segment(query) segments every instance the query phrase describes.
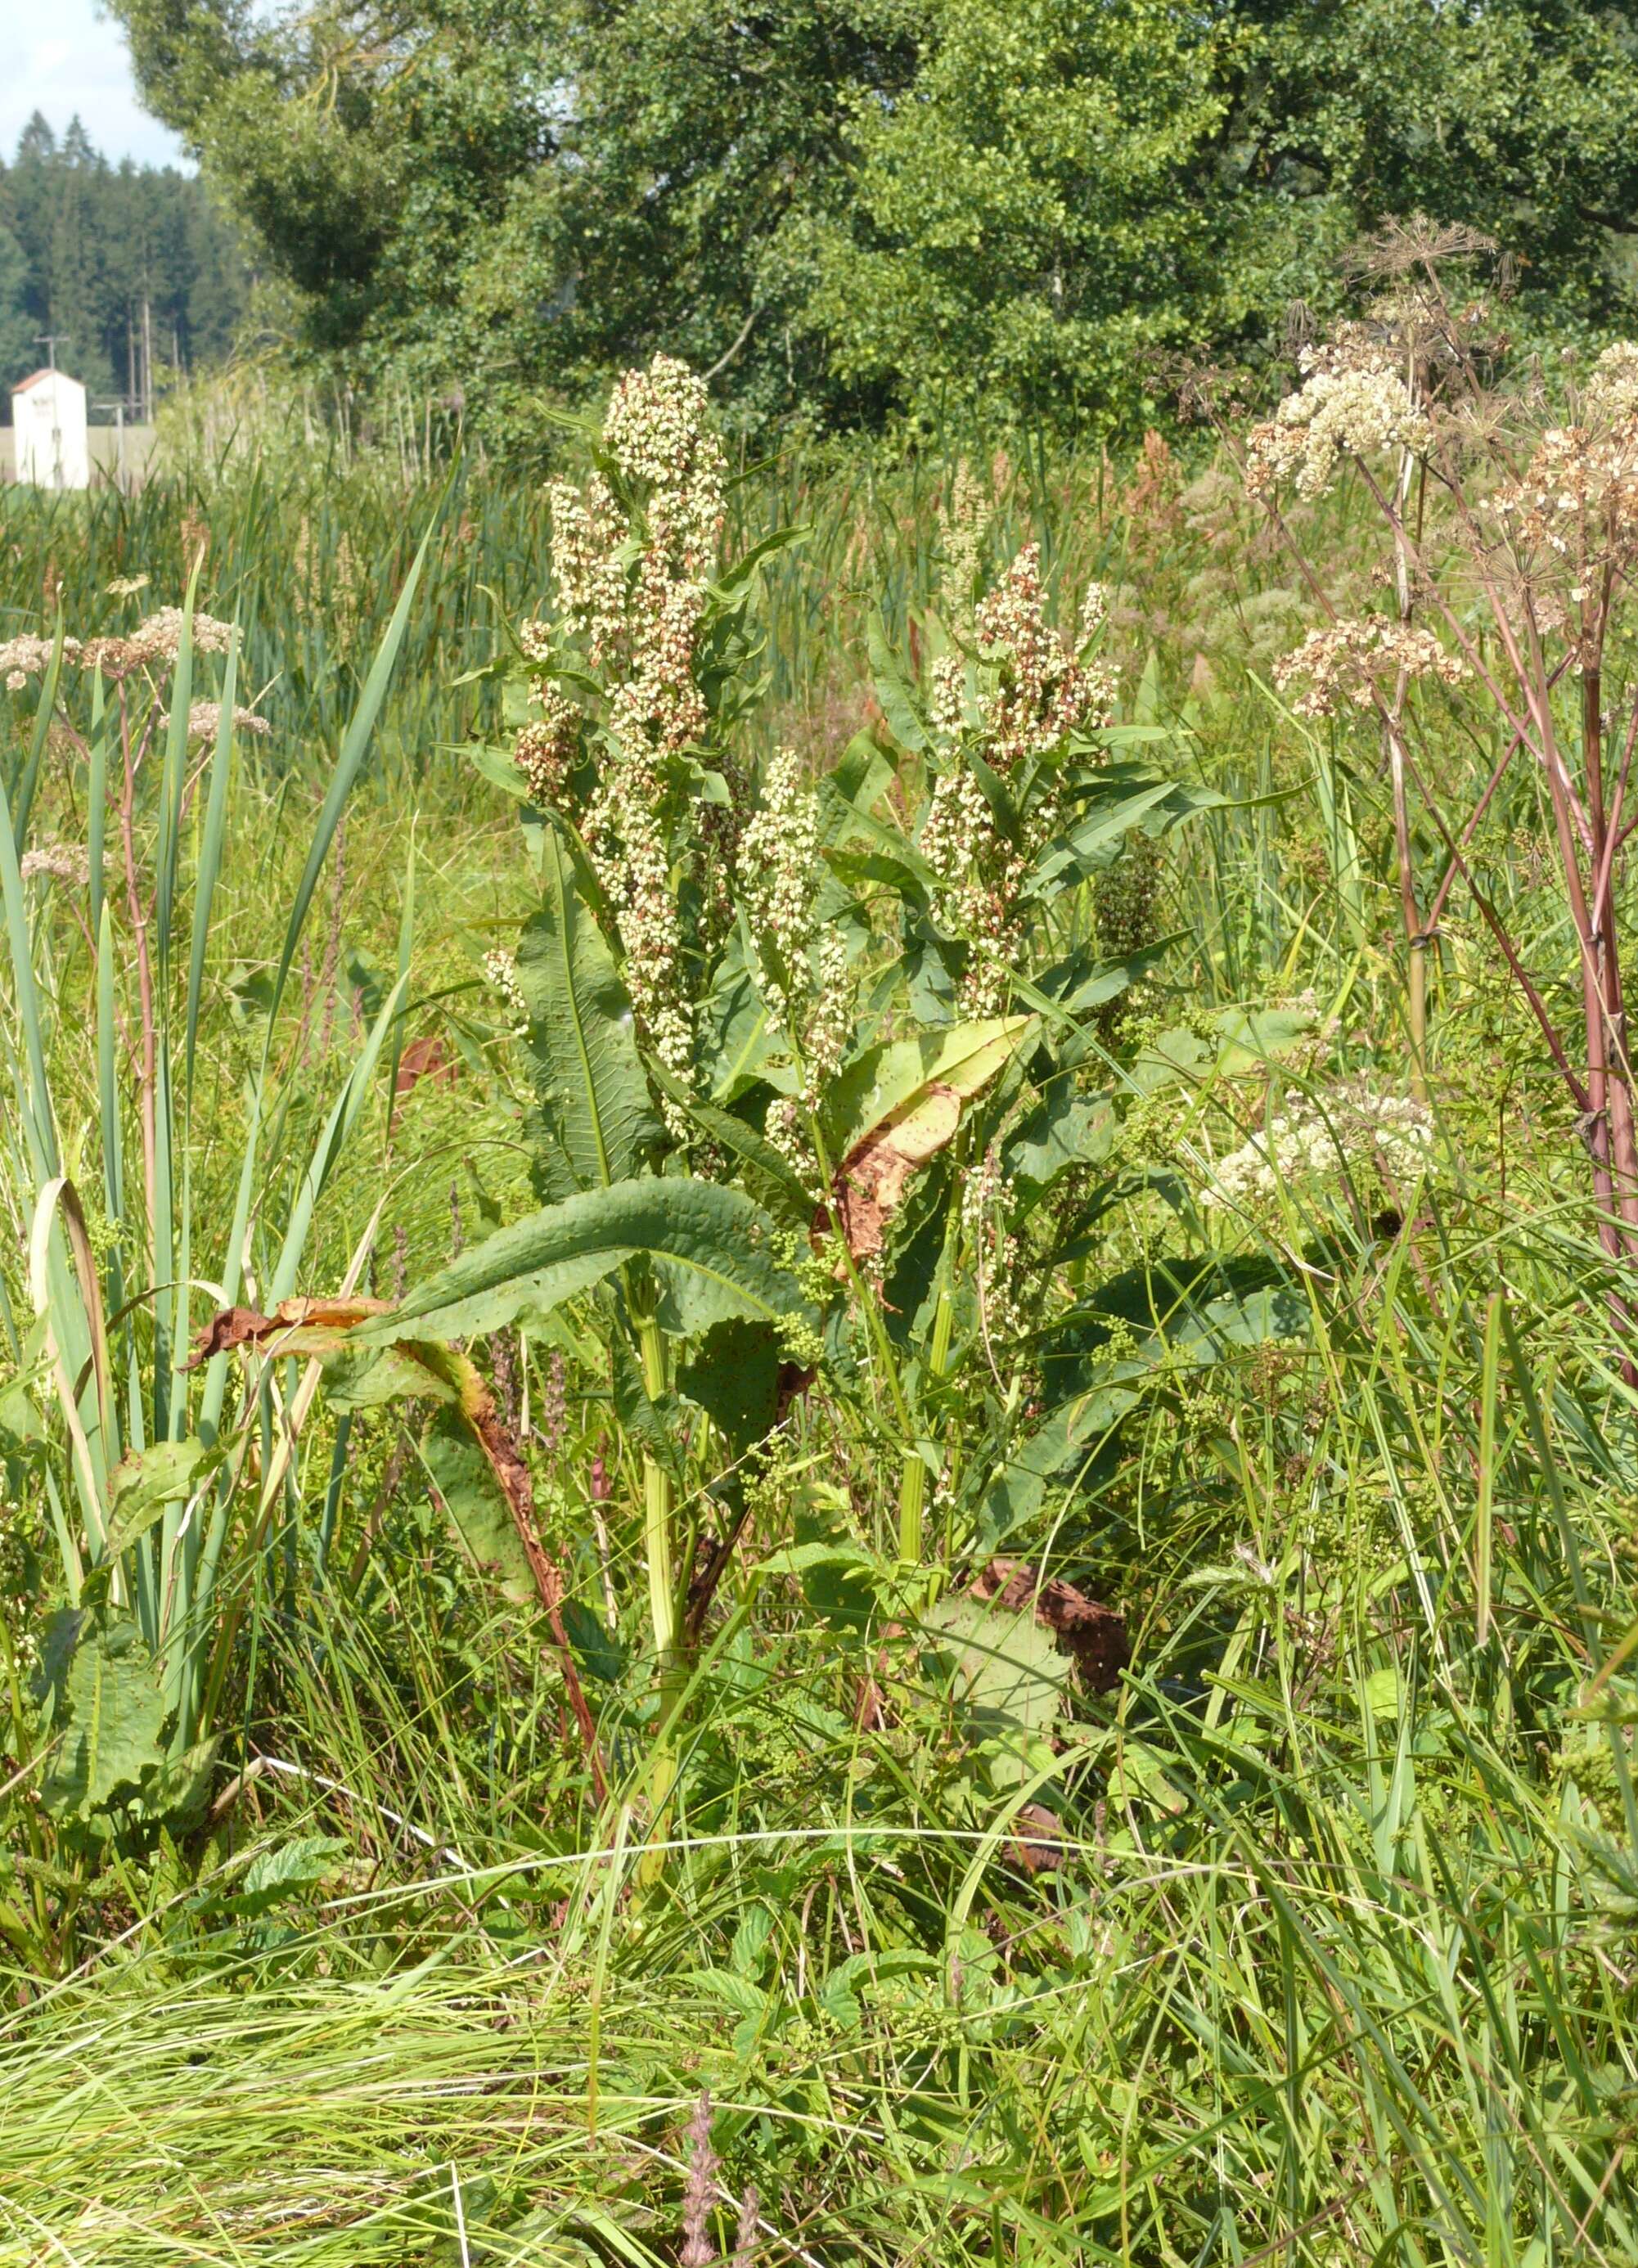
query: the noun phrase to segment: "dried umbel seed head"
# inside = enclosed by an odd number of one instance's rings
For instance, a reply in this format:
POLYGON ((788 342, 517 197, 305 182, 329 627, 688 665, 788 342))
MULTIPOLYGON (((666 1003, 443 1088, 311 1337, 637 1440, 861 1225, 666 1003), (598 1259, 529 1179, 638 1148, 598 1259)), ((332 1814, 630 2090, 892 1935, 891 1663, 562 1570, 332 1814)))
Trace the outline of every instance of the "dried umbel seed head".
MULTIPOLYGON (((1638 409, 1606 424, 1552 428, 1544 432, 1521 480, 1498 487, 1492 502, 1516 543, 1570 568, 1575 585, 1570 596, 1579 600, 1596 574, 1609 562, 1630 560, 1638 551, 1638 409)), ((1618 401, 1627 382, 1616 372, 1604 398, 1618 401)))
POLYGON ((1638 344, 1625 341, 1613 342, 1598 356, 1583 390, 1583 402, 1588 422, 1620 423, 1638 414, 1638 344))
POLYGON ((1472 674, 1465 659, 1446 650, 1430 631, 1395 619, 1344 619, 1308 634, 1298 647, 1274 664, 1274 678, 1282 691, 1305 679, 1307 688, 1292 697, 1295 714, 1313 718, 1333 715, 1341 699, 1367 710, 1401 673, 1408 678, 1433 678, 1454 687, 1472 674))
POLYGON ((1308 501, 1324 494, 1346 459, 1365 459, 1393 447, 1424 454, 1432 444, 1432 428, 1413 398, 1400 370, 1386 351, 1352 328, 1330 345, 1306 349, 1300 358, 1305 382, 1281 402, 1273 421, 1254 427, 1247 446, 1246 485, 1249 495, 1260 497, 1288 482, 1308 501))

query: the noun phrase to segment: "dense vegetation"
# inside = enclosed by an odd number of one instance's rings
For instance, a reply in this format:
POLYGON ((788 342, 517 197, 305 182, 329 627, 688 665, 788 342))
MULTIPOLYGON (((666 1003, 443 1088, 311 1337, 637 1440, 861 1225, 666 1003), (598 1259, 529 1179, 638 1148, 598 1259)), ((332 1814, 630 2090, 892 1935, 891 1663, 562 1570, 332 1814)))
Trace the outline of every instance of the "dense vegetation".
POLYGON ((13 162, 0 165, 0 405, 10 420, 9 388, 48 358, 42 335, 55 335, 57 360, 81 379, 97 405, 123 398, 132 416, 149 407, 168 375, 226 358, 246 306, 248 277, 241 244, 198 180, 169 167, 108 164, 75 119, 59 140, 37 113, 20 138, 13 162))
POLYGON ((750 425, 801 412, 826 428, 909 417, 929 428, 961 427, 975 409, 1000 426, 1139 435, 1164 393, 1155 364, 1174 350, 1265 364, 1294 301, 1334 311, 1339 254, 1363 231, 1415 212, 1492 233, 1512 261, 1528 318, 1545 335, 1620 323, 1632 304, 1638 8, 1570 0, 793 0, 759 11, 718 0, 440 0, 248 9, 235 0, 118 0, 145 100, 180 131, 291 292, 298 337, 358 384, 390 380, 418 400, 458 396, 489 442, 537 446, 542 392, 578 399, 658 346, 719 374, 719 390, 750 425))
POLYGON ((1238 2262, 1536 2268, 1634 2257, 1638 1545, 1633 1294, 1638 1168, 1621 995, 1636 667, 1627 586, 1638 545, 1638 350, 1473 406, 1503 360, 1481 313, 1447 305, 1427 239, 1400 240, 1393 301, 1317 349, 1277 420, 1201 455, 786 453, 760 466, 725 457, 690 374, 663 358, 624 380, 543 497, 465 459, 419 482, 401 452, 323 463, 294 429, 138 494, 16 498, 0 563, 4 1455, 0 2261, 450 2263, 1238 2262))

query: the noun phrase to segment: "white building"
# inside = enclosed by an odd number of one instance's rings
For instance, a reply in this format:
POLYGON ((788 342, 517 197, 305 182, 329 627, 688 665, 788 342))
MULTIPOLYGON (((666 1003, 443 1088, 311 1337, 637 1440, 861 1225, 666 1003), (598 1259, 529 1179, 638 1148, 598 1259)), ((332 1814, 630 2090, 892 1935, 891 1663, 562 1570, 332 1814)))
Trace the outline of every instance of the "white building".
POLYGON ((50 489, 81 489, 89 486, 90 470, 85 387, 68 374, 55 369, 40 369, 11 391, 15 443, 15 475, 17 481, 50 489))

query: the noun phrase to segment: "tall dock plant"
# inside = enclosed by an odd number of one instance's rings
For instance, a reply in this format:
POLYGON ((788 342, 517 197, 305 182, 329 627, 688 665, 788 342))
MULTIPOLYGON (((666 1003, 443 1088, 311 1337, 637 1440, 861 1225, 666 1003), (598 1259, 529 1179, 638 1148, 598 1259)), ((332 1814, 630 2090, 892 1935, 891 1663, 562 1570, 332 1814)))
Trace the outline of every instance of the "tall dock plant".
POLYGON ((42 1378, 66 1439, 65 1464, 48 1459, 43 1476, 59 1553, 63 1606, 47 1628, 41 1669, 50 1758, 39 1784, 48 1808, 101 1830, 116 1815, 173 1809, 203 1783, 236 1617, 224 1612, 224 1579, 261 1409, 260 1484, 251 1535, 261 1535, 281 1501, 296 1434, 315 1381, 288 1406, 278 1392, 230 1403, 226 1352, 191 1373, 187 1359, 195 1300, 232 1305, 246 1285, 254 1241, 272 1255, 257 1295, 273 1306, 296 1288, 318 1204, 359 1123, 402 1004, 406 970, 379 1011, 323 1119, 282 1220, 274 1194, 287 1180, 282 1151, 293 1101, 291 1051, 280 1062, 279 1013, 321 871, 365 755, 415 598, 424 541, 342 740, 284 926, 258 1052, 249 1074, 231 1216, 201 1188, 200 1050, 239 735, 266 729, 239 701, 240 631, 196 608, 197 568, 181 608, 160 609, 125 636, 14 640, 0 657, 13 684, 41 680, 26 762, 0 797, 0 890, 5 916, 5 1053, 15 1105, 0 1137, 12 1212, 27 1225, 27 1314, 8 1301, 0 1322, 26 1381, 42 1378), (84 890, 86 968, 40 966, 54 950, 52 924, 31 915, 31 875, 55 875, 65 854, 26 848, 41 751, 52 734, 82 763, 89 816, 84 870, 57 881, 84 890), (95 1023, 97 1145, 87 1159, 74 1119, 77 1101, 54 1080, 58 1024, 81 1001, 95 1023), (219 699, 196 700, 203 656, 220 659, 219 699))
MULTIPOLYGON (((662 1735, 687 1678, 689 1645, 747 1511, 747 1483, 790 1399, 820 1373, 900 1465, 896 1585, 926 1595, 926 1490, 947 1469, 955 1364, 1015 1351, 1029 1326, 1025 1258, 1044 1281, 1057 1243, 1027 1254, 1009 1225, 1107 1146, 1108 1120, 1081 1096, 1096 1037, 1082 1020, 1130 982, 1133 968, 1105 966, 1083 917, 1087 883, 1138 826, 1156 834, 1195 806, 1188 792, 1112 760, 1109 682, 1091 656, 1099 626, 1096 596, 1074 649, 1048 627, 1037 560, 1028 553, 945 645, 929 705, 898 675, 879 630, 871 639, 882 725, 856 737, 830 773, 811 785, 788 751, 753 770, 741 749, 766 677, 752 609, 760 563, 798 533, 780 530, 725 566, 719 560, 725 468, 699 380, 663 356, 616 387, 583 485, 553 490, 553 604, 517 638, 528 706, 512 751, 490 751, 483 768, 516 796, 542 903, 494 975, 514 1004, 531 1069, 536 1212, 499 1230, 354 1336, 373 1345, 472 1336, 574 1303, 596 1333, 616 1418, 642 1463, 642 1538, 662 1735), (1001 1196, 997 1141, 1026 1121, 1036 1171, 1001 1196), (975 1254, 988 1238, 989 1300, 965 1291, 975 1254), (891 811, 896 784, 918 814, 907 828, 891 811), (936 1211, 931 1307, 926 1308, 928 1218, 936 1211), (702 1558, 702 1509, 721 1533, 702 1558)), ((1017 1360, 1001 1429, 1023 1408, 1017 1360)), ((673 1784, 664 1737, 651 1787, 673 1784)))

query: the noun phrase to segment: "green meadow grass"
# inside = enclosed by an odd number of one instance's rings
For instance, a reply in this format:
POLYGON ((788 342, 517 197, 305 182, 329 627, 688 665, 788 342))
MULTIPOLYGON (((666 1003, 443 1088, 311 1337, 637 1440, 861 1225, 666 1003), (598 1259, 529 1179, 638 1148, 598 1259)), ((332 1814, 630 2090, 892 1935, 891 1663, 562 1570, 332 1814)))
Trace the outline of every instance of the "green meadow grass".
MULTIPOLYGON (((934 1660, 915 1629, 882 1630, 866 1667, 819 1572, 750 1580, 754 1562, 837 1517, 889 1553, 896 1476, 881 1440, 823 1396, 793 1418, 784 1498, 757 1512, 694 1675, 662 1848, 641 1798, 639 1478, 604 1400, 568 1400, 547 1341, 513 1346, 512 1386, 615 1784, 599 1805, 538 1624, 461 1560, 407 1437, 385 1417, 314 1415, 279 1471, 277 1410, 258 1435, 264 1516, 217 1577, 235 1618, 218 1690, 225 1738, 194 1819, 126 1850, 56 1848, 10 1766, 0 2073, 0 2260, 22 2264, 672 2262, 682 2245, 688 2125, 707 2089, 721 2167, 708 2242, 726 2259, 750 2186, 756 2260, 1530 2268, 1638 2258, 1638 1815, 1632 1780, 1638 1447, 1575 1133, 1476 918, 1452 901, 1430 1021, 1437 1162, 1411 1224, 1383 1223, 1362 1200, 1235 1232, 1296 1303, 1285 1335, 1157 1367, 1113 1455, 1046 1506, 1021 1546, 1127 1617, 1131 1669, 1063 1721, 1049 1865, 971 1757, 934 1660)), ((168 851, 154 827, 136 846, 144 877, 173 860, 178 969, 188 967, 203 871, 218 868, 188 1020, 174 1178, 178 1274, 218 1282, 260 1109, 243 1262, 266 1289, 310 1200, 292 1290, 395 1292, 528 1203, 519 1071, 479 965, 532 902, 511 813, 461 751, 502 739, 499 688, 479 672, 544 585, 540 498, 472 467, 411 491, 368 464, 304 478, 279 463, 89 499, 7 500, 0 635, 48 626, 47 585, 81 637, 181 600, 203 530, 200 604, 243 627, 239 673, 274 729, 239 741, 215 820, 203 773, 168 851), (407 1039, 438 1042, 437 1069, 395 1100, 386 1051, 352 1084, 402 970, 407 1039), (391 622, 424 535, 425 561, 395 639, 391 622)), ((1368 735, 1307 732, 1265 688, 1291 595, 1206 467, 1151 499, 1104 463, 1042 464, 993 465, 992 556, 1035 536, 1066 583, 1110 581, 1125 718, 1165 723, 1199 779, 1228 796, 1167 851, 1160 928, 1177 939, 1133 1011, 1156 1029, 1242 1004, 1307 1002, 1317 1037, 1277 1073, 1305 1086, 1403 1075, 1386 796, 1368 735)), ((827 765, 869 715, 868 614, 901 645, 939 590, 945 465, 861 458, 754 469, 732 497, 740 528, 810 527, 769 570, 766 734, 827 765)), ((64 890, 18 879, 0 986, 7 1050, 38 1049, 66 1171, 102 1190, 110 1116, 135 1157, 135 1099, 100 1045, 96 950, 64 890)), ((1275 1071, 1133 1098, 1122 1154, 1156 1176, 1081 1266, 1111 1275, 1163 1245, 1275 1071)), ((85 766, 10 696, 4 784, 31 844, 85 840, 85 766)), ((1563 915, 1533 855, 1542 817, 1522 784, 1487 867, 1549 986, 1568 986, 1563 915)), ((9 1097, 0 1160, 7 1301, 23 1342, 33 1164, 9 1097)), ((1451 782, 1488 769, 1454 726, 1428 753, 1451 782)), ((48 1585, 28 1566, 8 1574, 19 1634, 48 1585)), ((1347 506, 1328 530, 1340 576, 1352 571, 1347 506)), ((6 1514, 33 1536, 48 1516, 33 1498, 6 1514)))

